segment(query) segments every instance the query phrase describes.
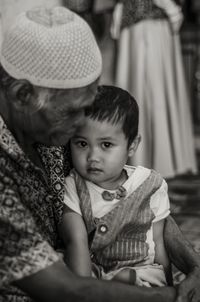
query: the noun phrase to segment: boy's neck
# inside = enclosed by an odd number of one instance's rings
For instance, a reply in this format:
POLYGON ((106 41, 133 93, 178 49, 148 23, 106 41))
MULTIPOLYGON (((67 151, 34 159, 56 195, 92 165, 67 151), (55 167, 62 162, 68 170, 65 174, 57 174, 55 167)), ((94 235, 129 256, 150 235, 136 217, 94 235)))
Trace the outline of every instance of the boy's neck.
POLYGON ((95 184, 97 185, 103 189, 108 190, 116 190, 125 183, 125 182, 128 178, 127 173, 125 169, 123 169, 119 177, 113 180, 114 181, 107 182, 100 184, 95 184))

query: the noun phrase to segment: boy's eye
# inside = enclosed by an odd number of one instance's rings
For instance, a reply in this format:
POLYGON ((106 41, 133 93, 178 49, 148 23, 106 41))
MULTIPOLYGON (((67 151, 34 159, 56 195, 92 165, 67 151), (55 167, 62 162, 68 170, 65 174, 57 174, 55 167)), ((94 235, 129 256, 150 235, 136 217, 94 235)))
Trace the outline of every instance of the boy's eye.
POLYGON ((109 148, 113 146, 113 144, 109 142, 103 142, 102 144, 103 148, 109 148))
POLYGON ((83 141, 75 141, 74 144, 80 148, 85 148, 87 146, 87 142, 83 141))

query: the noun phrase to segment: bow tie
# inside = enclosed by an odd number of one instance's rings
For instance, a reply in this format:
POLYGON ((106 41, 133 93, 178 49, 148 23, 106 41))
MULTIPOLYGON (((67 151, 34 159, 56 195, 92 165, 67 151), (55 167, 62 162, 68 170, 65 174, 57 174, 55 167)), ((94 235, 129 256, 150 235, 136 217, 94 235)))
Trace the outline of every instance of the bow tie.
POLYGON ((126 189, 122 186, 121 186, 115 191, 117 192, 112 193, 108 191, 104 190, 102 193, 102 198, 107 201, 111 201, 115 199, 120 199, 125 197, 127 193, 126 189))

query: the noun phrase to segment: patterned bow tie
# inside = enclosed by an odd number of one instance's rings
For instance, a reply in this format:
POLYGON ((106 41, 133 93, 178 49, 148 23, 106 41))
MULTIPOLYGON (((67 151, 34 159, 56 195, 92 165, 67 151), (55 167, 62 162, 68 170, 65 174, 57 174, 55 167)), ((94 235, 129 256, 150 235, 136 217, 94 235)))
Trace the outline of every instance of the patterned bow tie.
POLYGON ((115 193, 110 193, 112 192, 106 191, 106 190, 102 192, 102 198, 106 201, 111 201, 115 199, 120 199, 125 197, 127 193, 126 189, 122 186, 120 186, 116 191, 115 193))

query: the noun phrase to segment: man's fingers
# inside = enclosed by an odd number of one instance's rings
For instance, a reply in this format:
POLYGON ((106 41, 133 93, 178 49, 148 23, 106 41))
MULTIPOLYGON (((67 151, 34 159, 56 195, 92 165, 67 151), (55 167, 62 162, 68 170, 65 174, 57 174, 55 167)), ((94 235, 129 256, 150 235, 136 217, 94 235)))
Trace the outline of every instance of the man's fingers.
POLYGON ((190 290, 186 295, 185 293, 183 297, 183 293, 182 295, 178 294, 178 296, 175 302, 200 302, 200 297, 197 296, 195 289, 190 290))

